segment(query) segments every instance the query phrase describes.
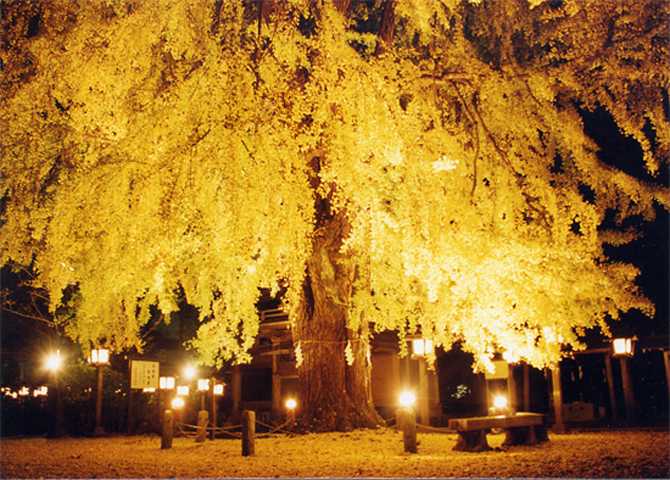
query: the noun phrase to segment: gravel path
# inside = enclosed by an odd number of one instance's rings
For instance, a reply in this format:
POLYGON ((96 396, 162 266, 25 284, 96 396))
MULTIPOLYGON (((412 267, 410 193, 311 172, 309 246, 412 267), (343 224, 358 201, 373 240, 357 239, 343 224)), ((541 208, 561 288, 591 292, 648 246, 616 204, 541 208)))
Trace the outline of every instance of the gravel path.
MULTIPOLYGON (((432 476, 487 477, 618 477, 631 478, 670 477, 670 432, 628 431, 550 435, 551 442, 531 447, 512 447, 484 453, 465 453, 451 451, 456 441, 456 435, 434 434, 419 434, 419 454, 413 455, 403 454, 400 434, 388 429, 305 435, 257 439, 256 457, 240 457, 240 440, 219 440, 198 445, 191 439, 177 438, 171 450, 160 450, 160 438, 147 436, 49 440, 41 438, 19 439, 4 439, 0 441, 1 475, 6 478, 73 477, 209 477, 232 476, 394 476, 409 477, 432 476)), ((503 441, 503 435, 488 435, 491 447, 498 447, 503 441)))

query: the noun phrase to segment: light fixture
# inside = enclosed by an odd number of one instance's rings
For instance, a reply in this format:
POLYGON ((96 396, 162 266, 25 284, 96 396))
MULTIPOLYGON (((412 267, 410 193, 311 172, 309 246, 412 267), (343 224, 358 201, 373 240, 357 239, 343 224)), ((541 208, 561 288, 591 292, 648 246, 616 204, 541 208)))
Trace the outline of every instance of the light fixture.
POLYGON ((189 386, 181 385, 182 386, 177 386, 177 395, 180 396, 185 396, 189 395, 189 390, 190 392, 189 386))
POLYGON ((496 395, 493 400, 493 405, 495 409, 501 410, 506 409, 508 405, 508 401, 505 395, 496 395))
POLYGON ((214 395, 220 396, 224 394, 224 384, 215 384, 213 388, 213 391, 214 395))
POLYGON ((182 376, 187 380, 191 380, 196 377, 197 372, 196 368, 192 365, 188 365, 183 368, 182 372, 182 376))
POLYGON ((209 379, 198 379, 197 382, 197 390, 201 392, 210 390, 209 389, 209 385, 210 383, 209 379))
POLYGON ((105 365, 109 364, 109 350, 104 348, 99 348, 95 349, 92 349, 89 356, 89 362, 94 365, 98 366, 105 365))
POLYGON ((142 389, 143 393, 154 393, 156 390, 156 388, 152 387, 146 387, 142 389))
POLYGON ((33 397, 46 396, 47 396, 48 392, 48 387, 46 386, 40 386, 40 387, 33 390, 33 397))
POLYGON ((635 342, 636 338, 627 337, 623 338, 616 338, 612 340, 613 356, 628 357, 632 356, 634 352, 635 342))
POLYGON ((185 404, 185 402, 183 398, 179 396, 172 398, 171 405, 172 409, 178 410, 183 408, 185 404))
POLYGON ((399 396, 399 403, 401 407, 406 408, 410 408, 414 406, 416 402, 416 395, 413 391, 405 390, 399 396))
POLYGON ((171 390, 175 388, 175 378, 170 376, 163 376, 159 378, 159 388, 162 390, 171 390))
POLYGON ((63 360, 59 350, 55 352, 50 353, 45 359, 44 366, 49 371, 54 373, 61 369, 63 362, 63 360))
POLYGON ((414 356, 420 357, 429 356, 433 355, 434 351, 433 346, 433 341, 429 339, 420 338, 412 339, 412 352, 414 356))
POLYGON ((297 405, 297 401, 293 398, 288 398, 285 402, 285 407, 290 411, 292 411, 296 409, 297 405))

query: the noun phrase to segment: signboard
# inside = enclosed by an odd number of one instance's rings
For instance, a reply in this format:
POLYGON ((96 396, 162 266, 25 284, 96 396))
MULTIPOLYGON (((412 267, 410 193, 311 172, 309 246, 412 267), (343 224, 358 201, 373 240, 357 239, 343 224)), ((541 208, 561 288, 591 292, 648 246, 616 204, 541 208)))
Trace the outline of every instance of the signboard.
POLYGON ((503 360, 499 360, 497 361, 493 361, 494 371, 492 372, 485 371, 485 378, 488 380, 503 379, 507 379, 509 371, 508 369, 508 365, 507 361, 503 360))
POLYGON ((134 389, 155 388, 159 388, 159 362, 151 361, 145 361, 131 360, 131 388, 134 389))

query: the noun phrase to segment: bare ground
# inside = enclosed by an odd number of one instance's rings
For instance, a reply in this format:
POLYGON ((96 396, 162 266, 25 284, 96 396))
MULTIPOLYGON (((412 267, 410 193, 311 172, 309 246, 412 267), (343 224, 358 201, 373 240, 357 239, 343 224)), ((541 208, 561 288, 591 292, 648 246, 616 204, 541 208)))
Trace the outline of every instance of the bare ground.
MULTIPOLYGON (((432 476, 449 477, 616 477, 631 478, 670 477, 670 436, 669 432, 637 431, 618 431, 550 435, 550 442, 530 447, 512 447, 484 453, 452 452, 457 436, 449 434, 419 434, 419 453, 412 455, 403 453, 401 434, 389 429, 337 433, 285 436, 256 439, 256 457, 241 457, 240 440, 219 440, 198 444, 187 438, 176 438, 172 450, 160 450, 160 438, 147 436, 49 440, 42 438, 0 440, 1 475, 6 478, 45 477, 142 477, 303 476, 389 476, 412 477, 432 476)), ((488 435, 491 447, 499 447, 503 440, 503 435, 488 435)))

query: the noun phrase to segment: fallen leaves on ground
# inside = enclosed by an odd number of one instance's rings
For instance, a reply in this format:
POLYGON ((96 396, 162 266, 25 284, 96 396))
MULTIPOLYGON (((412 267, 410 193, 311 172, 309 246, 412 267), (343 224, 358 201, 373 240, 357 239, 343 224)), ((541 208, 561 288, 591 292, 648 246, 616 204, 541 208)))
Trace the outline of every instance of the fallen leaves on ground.
MULTIPOLYGON (((1 475, 8 478, 53 477, 219 477, 326 476, 475 477, 670 477, 670 433, 654 431, 621 431, 572 433, 564 435, 550 435, 550 441, 536 446, 505 447, 484 453, 452 452, 457 436, 452 434, 419 434, 419 453, 410 455, 403 452, 401 434, 390 429, 354 431, 343 437, 341 433, 310 434, 257 439, 255 457, 242 457, 240 441, 236 439, 209 441, 199 445, 189 438, 175 438, 172 450, 160 450, 160 437, 149 436, 65 439, 24 438, 0 440, 1 475)), ((491 447, 500 447, 504 435, 488 435, 491 447)))

